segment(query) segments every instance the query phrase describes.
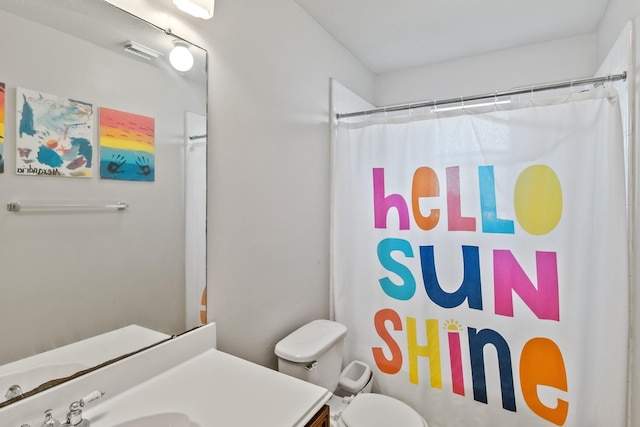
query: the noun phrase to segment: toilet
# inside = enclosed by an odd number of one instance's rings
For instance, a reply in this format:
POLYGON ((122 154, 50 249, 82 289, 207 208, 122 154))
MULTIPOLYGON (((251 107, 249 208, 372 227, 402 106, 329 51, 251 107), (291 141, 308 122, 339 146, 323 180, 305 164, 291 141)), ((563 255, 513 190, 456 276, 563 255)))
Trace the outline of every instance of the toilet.
POLYGON ((329 401, 332 417, 331 422, 332 427, 387 427, 392 426, 415 427, 428 427, 426 422, 413 408, 395 398, 375 393, 370 393, 373 379, 373 375, 369 366, 361 361, 353 361, 342 370, 343 354, 343 345, 347 330, 345 326, 336 322, 321 319, 307 323, 276 343, 275 352, 278 358, 278 371, 323 387, 335 394, 329 401))

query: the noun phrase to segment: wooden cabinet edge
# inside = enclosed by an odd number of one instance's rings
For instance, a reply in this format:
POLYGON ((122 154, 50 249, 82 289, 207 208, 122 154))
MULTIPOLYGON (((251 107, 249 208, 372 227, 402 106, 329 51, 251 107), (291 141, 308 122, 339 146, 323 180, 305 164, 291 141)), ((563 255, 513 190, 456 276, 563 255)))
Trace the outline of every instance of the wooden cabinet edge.
POLYGON ((314 416, 306 425, 305 427, 330 427, 330 411, 328 405, 324 405, 314 416))

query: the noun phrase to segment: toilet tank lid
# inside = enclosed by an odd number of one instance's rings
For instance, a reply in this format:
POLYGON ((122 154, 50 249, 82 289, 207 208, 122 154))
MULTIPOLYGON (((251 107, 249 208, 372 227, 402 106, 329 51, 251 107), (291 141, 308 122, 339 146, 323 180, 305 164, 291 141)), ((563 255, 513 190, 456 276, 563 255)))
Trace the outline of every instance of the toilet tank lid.
POLYGON ((293 362, 298 362, 302 363, 316 360, 326 351, 345 336, 347 330, 345 326, 339 323, 329 320, 319 319, 306 324, 296 330, 284 338, 276 344, 275 351, 276 355, 281 358, 293 362))

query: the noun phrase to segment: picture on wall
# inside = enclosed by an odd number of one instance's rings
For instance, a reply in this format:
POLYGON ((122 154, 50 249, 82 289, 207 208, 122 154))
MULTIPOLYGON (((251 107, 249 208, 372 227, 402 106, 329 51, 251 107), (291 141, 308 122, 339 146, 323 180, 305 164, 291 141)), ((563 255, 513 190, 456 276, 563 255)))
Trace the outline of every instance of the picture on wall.
POLYGON ((4 173, 4 136, 5 128, 4 124, 5 114, 5 83, 0 83, 0 173, 4 173))
POLYGON ((16 89, 16 122, 17 128, 16 151, 16 174, 21 175, 32 175, 78 177, 92 177, 93 137, 93 108, 92 104, 78 100, 21 88, 16 89))
POLYGON ((102 107, 100 111, 100 177, 106 179, 140 181, 154 181, 155 177, 155 120, 152 118, 102 107))

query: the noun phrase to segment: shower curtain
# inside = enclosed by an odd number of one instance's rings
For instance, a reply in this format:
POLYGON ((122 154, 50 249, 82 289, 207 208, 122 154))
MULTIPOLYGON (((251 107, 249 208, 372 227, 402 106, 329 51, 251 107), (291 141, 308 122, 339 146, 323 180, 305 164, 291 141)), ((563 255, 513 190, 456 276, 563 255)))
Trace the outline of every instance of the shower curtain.
POLYGON ((626 424, 628 317, 628 261, 624 165, 620 110, 616 92, 602 88, 557 98, 424 113, 411 112, 401 117, 374 116, 359 122, 339 121, 335 128, 332 158, 332 295, 335 320, 346 325, 345 362, 356 359, 368 362, 374 372, 374 390, 400 399, 421 413, 431 427, 596 426, 621 427, 626 424))

